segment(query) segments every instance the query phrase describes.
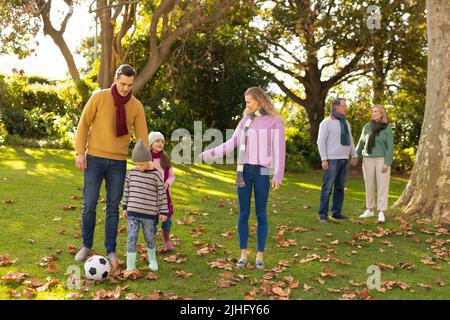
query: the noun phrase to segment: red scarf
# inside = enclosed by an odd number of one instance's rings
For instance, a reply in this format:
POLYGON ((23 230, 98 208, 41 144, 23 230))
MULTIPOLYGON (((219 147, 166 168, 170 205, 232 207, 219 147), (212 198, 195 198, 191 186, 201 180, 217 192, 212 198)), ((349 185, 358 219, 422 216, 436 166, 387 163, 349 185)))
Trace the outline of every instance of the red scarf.
POLYGON ((125 104, 131 99, 132 92, 130 91, 128 95, 124 97, 120 95, 118 91, 115 83, 114 83, 111 88, 111 93, 113 97, 115 106, 116 106, 116 135, 117 137, 128 134, 129 132, 127 127, 126 118, 125 104))
MULTIPOLYGON (((166 193, 168 205, 168 211, 169 209, 168 217, 171 217, 173 214, 173 205, 171 200, 170 191, 169 192, 170 185, 169 188, 166 189, 166 193)), ((163 179, 164 183, 166 182, 169 177, 169 168, 164 168, 164 175, 163 179)), ((155 159, 160 159, 161 155, 161 152, 155 152, 151 151, 152 158, 155 159)))

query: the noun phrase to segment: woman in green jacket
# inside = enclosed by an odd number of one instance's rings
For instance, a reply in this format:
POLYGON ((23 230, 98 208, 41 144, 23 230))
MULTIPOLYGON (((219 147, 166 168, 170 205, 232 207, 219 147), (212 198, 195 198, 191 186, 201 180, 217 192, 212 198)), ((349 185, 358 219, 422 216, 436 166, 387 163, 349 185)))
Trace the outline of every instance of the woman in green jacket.
POLYGON ((394 146, 392 128, 389 122, 385 108, 381 105, 374 105, 372 109, 372 116, 371 121, 366 124, 363 129, 356 149, 359 157, 363 157, 363 162, 362 166, 365 184, 366 196, 366 209, 360 217, 363 218, 373 217, 375 205, 375 184, 377 191, 377 209, 379 210, 378 219, 379 224, 385 222, 385 213, 388 208, 388 199, 390 176, 390 170, 393 159, 394 146))

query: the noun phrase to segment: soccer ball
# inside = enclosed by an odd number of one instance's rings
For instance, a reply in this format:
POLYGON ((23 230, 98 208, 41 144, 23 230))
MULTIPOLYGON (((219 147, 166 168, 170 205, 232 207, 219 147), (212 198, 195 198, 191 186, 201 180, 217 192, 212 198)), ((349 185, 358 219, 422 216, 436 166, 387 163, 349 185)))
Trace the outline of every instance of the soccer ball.
POLYGON ((84 265, 85 275, 87 279, 92 280, 100 281, 104 279, 109 275, 110 269, 110 265, 108 261, 105 257, 97 255, 94 255, 87 260, 84 265))

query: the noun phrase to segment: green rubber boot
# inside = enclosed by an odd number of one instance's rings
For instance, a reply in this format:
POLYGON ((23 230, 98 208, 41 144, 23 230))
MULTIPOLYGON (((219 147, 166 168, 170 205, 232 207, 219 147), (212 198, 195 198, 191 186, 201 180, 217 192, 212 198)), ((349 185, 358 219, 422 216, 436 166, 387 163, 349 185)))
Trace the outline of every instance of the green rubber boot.
POLYGON ((149 266, 152 271, 156 271, 158 270, 158 266, 156 256, 156 248, 152 249, 148 248, 147 249, 148 256, 149 266))

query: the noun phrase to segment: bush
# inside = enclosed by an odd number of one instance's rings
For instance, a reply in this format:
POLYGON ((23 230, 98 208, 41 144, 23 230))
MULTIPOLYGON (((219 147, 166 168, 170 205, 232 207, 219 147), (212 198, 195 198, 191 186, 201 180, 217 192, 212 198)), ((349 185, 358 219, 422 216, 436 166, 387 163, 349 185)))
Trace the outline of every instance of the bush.
POLYGON ((416 156, 416 152, 415 148, 411 147, 410 148, 400 149, 395 149, 394 152, 394 160, 392 166, 393 169, 398 172, 408 172, 412 170, 413 168, 416 156))
POLYGON ((53 145, 57 147, 65 146, 71 148, 75 129, 82 111, 82 99, 72 81, 60 81, 49 85, 51 82, 39 77, 21 77, 17 76, 10 77, 0 76, 0 122, 6 132, 3 139, 5 143, 28 145, 35 145, 26 139, 38 139, 38 146, 53 145))

